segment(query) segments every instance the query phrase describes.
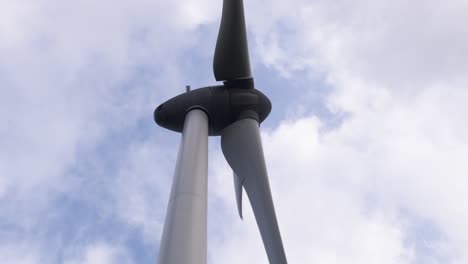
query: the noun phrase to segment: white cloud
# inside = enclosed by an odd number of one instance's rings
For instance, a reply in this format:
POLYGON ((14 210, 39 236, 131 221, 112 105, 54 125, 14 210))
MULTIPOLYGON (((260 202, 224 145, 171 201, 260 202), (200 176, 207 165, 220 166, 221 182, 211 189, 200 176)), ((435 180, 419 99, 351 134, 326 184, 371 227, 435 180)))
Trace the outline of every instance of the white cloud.
POLYGON ((175 155, 170 155, 168 151, 161 151, 161 147, 155 144, 148 142, 142 142, 131 147, 128 151, 128 156, 124 159, 125 163, 121 167, 116 179, 116 183, 113 189, 112 194, 116 202, 115 213, 131 226, 140 228, 144 239, 147 239, 152 246, 159 240, 162 232, 162 225, 166 211, 166 205, 168 201, 172 175, 171 172, 174 166, 173 161, 175 158, 176 150, 171 152, 175 155))
POLYGON ((129 258, 127 254, 124 249, 105 243, 100 242, 96 242, 87 246, 78 252, 73 253, 77 256, 70 257, 63 262, 66 264, 108 264, 119 263, 128 264, 133 263, 129 258))
POLYGON ((40 262, 40 255, 37 249, 37 246, 33 244, 23 243, 9 243, 5 244, 0 244, 0 254, 2 263, 9 264, 32 264, 40 262))
POLYGON ((0 99, 0 144, 2 148, 0 155, 0 199, 17 199, 27 201, 44 199, 44 204, 36 207, 44 207, 55 192, 67 192, 75 187, 76 183, 69 174, 70 169, 79 165, 78 156, 105 140, 109 133, 135 126, 140 119, 150 120, 152 112, 157 103, 177 89, 182 91, 185 84, 182 75, 184 62, 180 62, 179 58, 198 36, 193 25, 211 21, 200 14, 200 7, 191 11, 194 17, 181 15, 188 11, 181 6, 163 1, 147 1, 116 2, 110 1, 99 2, 91 1, 69 2, 57 1, 23 1, 2 4, 0 34, 2 45, 0 49, 0 85, 2 92, 0 99))
POLYGON ((357 1, 305 1, 297 0, 292 2, 274 1, 266 8, 263 1, 247 1, 249 25, 255 36, 254 43, 262 61, 282 71, 290 72, 303 68, 330 74, 350 74, 374 82, 382 82, 392 85, 392 89, 408 89, 409 84, 430 84, 447 78, 454 79, 462 77, 467 68, 465 47, 468 41, 468 32, 464 25, 467 19, 464 15, 467 5, 465 1, 450 1, 442 4, 438 1, 411 1, 357 1))

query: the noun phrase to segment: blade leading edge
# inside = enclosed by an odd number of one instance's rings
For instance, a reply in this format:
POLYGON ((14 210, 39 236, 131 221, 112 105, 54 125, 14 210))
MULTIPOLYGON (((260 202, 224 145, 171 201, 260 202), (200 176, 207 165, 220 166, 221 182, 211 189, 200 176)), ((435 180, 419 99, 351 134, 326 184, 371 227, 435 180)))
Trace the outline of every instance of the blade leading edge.
POLYGON ((249 198, 262 238, 270 264, 283 264, 287 263, 273 203, 268 179, 265 161, 262 147, 258 122, 254 119, 250 118, 246 118, 237 121, 224 129, 221 139, 222 150, 227 161, 241 181, 249 198))

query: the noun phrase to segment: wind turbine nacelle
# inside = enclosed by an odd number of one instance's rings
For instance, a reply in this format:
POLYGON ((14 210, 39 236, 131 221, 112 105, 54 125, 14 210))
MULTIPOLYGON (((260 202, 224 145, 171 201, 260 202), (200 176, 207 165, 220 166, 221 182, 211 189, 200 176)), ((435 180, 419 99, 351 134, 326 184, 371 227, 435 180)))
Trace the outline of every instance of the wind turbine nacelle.
POLYGON ((190 110, 196 109, 200 109, 206 112, 209 118, 209 135, 214 136, 221 135, 222 130, 237 120, 244 118, 254 118, 260 123, 266 119, 271 110, 271 102, 264 94, 257 90, 252 88, 251 89, 228 87, 224 85, 199 88, 179 95, 158 106, 154 112, 154 119, 158 125, 170 130, 182 133, 184 124, 185 116, 190 110))

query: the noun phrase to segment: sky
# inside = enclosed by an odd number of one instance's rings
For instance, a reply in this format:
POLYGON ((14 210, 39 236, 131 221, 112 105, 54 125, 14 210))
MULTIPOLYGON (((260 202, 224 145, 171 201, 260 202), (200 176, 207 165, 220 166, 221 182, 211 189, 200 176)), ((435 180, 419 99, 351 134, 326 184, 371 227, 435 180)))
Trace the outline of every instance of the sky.
MULTIPOLYGON (((245 0, 251 64, 257 88, 269 96, 273 104, 272 112, 261 128, 271 187, 281 232, 289 263, 349 263, 468 264, 468 125, 466 117, 468 113, 468 2, 464 0, 437 1, 367 0, 245 0)), ((61 263, 69 264, 156 263, 180 135, 157 126, 152 119, 154 107, 185 90, 185 84, 195 88, 214 84, 212 61, 221 13, 221 1, 209 0, 164 1, 160 0, 124 0, 116 1, 0 0, 0 263, 6 264, 61 263)), ((221 152, 219 136, 209 140, 208 263, 268 263, 249 202, 244 202, 244 220, 239 219, 236 210, 232 173, 221 152)))

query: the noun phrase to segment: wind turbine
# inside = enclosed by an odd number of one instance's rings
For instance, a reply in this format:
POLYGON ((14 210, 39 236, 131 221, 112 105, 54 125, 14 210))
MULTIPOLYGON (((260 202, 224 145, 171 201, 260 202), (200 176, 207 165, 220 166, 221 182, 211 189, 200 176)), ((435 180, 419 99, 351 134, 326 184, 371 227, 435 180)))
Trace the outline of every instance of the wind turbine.
POLYGON ((223 0, 222 18, 214 56, 213 68, 216 81, 223 81, 223 85, 203 87, 178 95, 157 107, 154 113, 154 118, 157 124, 165 128, 182 133, 182 139, 178 155, 172 187, 160 247, 159 264, 207 264, 207 176, 208 154, 208 136, 221 136, 221 145, 224 156, 233 170, 235 191, 239 215, 242 219, 242 187, 246 192, 251 204, 269 261, 274 264, 282 264, 287 263, 272 199, 260 135, 259 126, 271 112, 271 102, 265 95, 255 88, 250 66, 244 13, 242 0, 223 0))

